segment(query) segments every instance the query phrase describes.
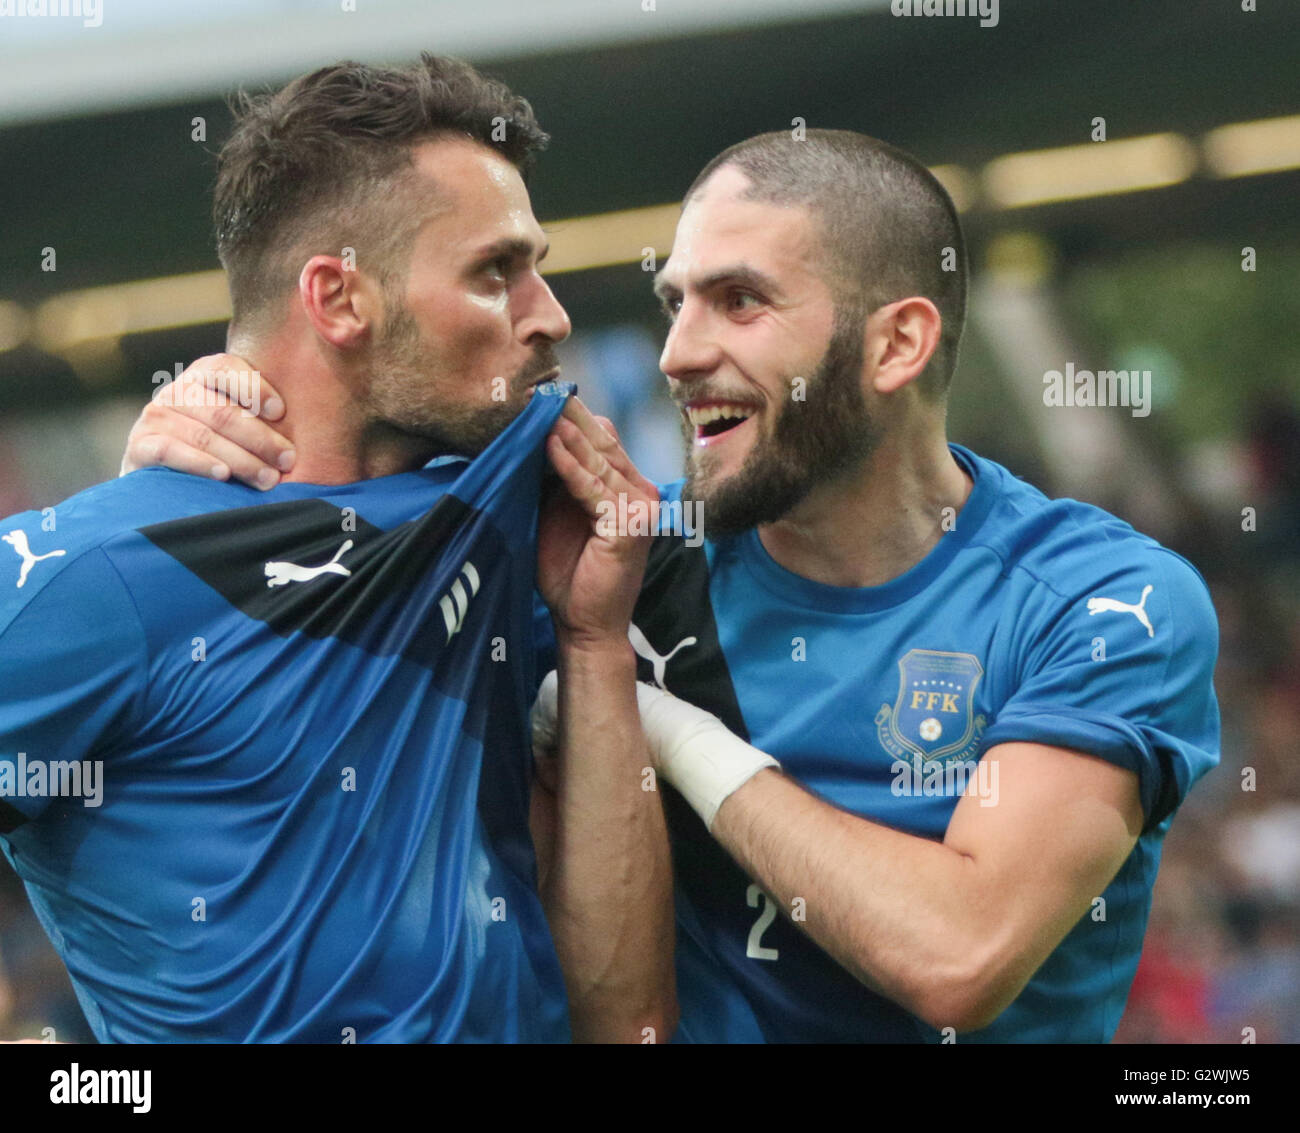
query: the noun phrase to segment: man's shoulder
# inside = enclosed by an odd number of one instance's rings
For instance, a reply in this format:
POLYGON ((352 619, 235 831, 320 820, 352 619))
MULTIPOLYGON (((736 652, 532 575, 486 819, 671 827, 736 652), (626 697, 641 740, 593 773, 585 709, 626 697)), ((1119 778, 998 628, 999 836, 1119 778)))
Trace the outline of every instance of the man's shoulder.
POLYGON ((48 590, 75 577, 79 594, 94 589, 94 574, 112 575, 112 568, 107 551, 115 541, 151 524, 254 502, 259 494, 247 488, 151 468, 89 487, 53 505, 36 508, 0 520, 0 623, 5 623, 48 590))
POLYGON ((149 468, 93 485, 53 505, 38 507, 0 521, 0 527, 35 522, 44 530, 57 531, 82 546, 98 545, 120 532, 171 518, 257 503, 264 494, 235 483, 216 481, 159 468, 149 468))
POLYGON ((996 480, 996 500, 972 545, 985 547, 1001 558, 1005 573, 1022 572, 1066 598, 1074 598, 1083 591, 1134 580, 1159 581, 1179 591, 1204 594, 1207 588, 1198 571, 1189 561, 1124 520, 1095 505, 1068 497, 1052 498, 997 463, 982 457, 974 457, 981 475, 996 480))

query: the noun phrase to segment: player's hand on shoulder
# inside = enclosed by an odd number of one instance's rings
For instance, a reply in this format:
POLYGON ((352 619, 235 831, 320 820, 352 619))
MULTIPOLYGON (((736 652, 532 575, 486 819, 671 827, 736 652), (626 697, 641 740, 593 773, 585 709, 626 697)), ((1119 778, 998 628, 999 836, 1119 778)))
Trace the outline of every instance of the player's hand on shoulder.
POLYGON ((236 355, 223 353, 198 358, 179 377, 160 386, 131 429, 121 468, 121 475, 156 465, 187 473, 220 480, 232 478, 259 489, 272 488, 292 466, 294 455, 290 443, 268 423, 283 417, 284 403, 272 386, 248 361, 236 355))

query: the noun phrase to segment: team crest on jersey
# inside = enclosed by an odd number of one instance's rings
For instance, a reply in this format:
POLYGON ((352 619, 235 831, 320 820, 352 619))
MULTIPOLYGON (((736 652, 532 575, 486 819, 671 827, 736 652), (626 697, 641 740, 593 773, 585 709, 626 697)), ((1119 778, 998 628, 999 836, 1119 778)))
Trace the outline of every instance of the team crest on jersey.
POLYGON ((984 672, 978 660, 970 654, 919 649, 912 649, 898 663, 900 674, 899 694, 893 705, 883 704, 875 718, 879 740, 886 751, 897 758, 910 759, 917 757, 925 761, 954 758, 961 760, 972 758, 986 725, 986 717, 973 715, 974 692, 984 672))

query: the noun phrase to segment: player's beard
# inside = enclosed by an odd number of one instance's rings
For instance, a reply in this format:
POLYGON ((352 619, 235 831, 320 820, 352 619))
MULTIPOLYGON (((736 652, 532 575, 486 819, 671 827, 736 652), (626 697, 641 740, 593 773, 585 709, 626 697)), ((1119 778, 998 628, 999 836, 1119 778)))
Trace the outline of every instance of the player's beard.
POLYGON ((807 383, 804 400, 788 399, 782 407, 769 435, 761 435, 739 470, 722 481, 714 481, 710 449, 694 446, 694 432, 687 422, 688 470, 682 497, 701 501, 704 532, 707 536, 731 535, 782 518, 807 497, 812 488, 861 467, 878 445, 880 431, 866 404, 861 385, 865 313, 837 305, 831 338, 817 369, 807 383))
POLYGON ((475 404, 431 400, 430 390, 456 386, 455 376, 438 374, 441 363, 438 350, 425 340, 407 306, 394 296, 387 296, 385 325, 375 345, 370 390, 371 410, 385 425, 426 440, 431 452, 477 457, 524 409, 527 391, 541 376, 559 366, 551 343, 545 342, 522 368, 506 380, 503 399, 496 399, 500 385, 489 392, 495 399, 475 404), (432 380, 435 376, 448 378, 440 383, 432 380))

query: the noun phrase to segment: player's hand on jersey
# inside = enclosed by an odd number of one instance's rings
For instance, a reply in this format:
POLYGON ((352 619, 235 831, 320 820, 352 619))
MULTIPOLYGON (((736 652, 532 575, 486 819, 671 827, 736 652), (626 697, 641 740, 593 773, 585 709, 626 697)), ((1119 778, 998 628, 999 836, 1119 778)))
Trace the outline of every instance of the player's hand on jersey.
POLYGON ((547 454, 566 491, 556 491, 543 507, 539 533, 538 584, 561 638, 578 644, 615 643, 626 646, 628 627, 641 584, 652 533, 657 529, 659 496, 656 487, 638 471, 622 447, 611 422, 593 416, 576 396, 570 398, 547 440, 547 454))
POLYGON ((159 387, 130 432, 120 474, 155 465, 219 480, 235 479, 258 489, 272 488, 293 466, 294 455, 291 444, 269 424, 285 415, 284 401, 245 358, 223 353, 199 358, 174 380, 159 387))

